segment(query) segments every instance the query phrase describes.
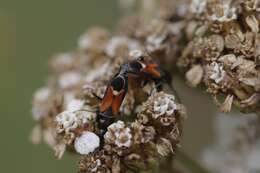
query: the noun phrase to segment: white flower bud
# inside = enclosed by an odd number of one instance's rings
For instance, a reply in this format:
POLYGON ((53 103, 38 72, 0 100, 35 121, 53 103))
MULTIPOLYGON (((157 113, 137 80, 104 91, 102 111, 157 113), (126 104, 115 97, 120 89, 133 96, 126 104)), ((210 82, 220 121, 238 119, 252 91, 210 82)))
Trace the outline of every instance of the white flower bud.
POLYGON ((87 131, 85 132, 83 132, 83 134, 75 139, 74 147, 77 152, 82 155, 86 155, 92 152, 97 148, 100 146, 100 140, 98 136, 95 133, 87 131))

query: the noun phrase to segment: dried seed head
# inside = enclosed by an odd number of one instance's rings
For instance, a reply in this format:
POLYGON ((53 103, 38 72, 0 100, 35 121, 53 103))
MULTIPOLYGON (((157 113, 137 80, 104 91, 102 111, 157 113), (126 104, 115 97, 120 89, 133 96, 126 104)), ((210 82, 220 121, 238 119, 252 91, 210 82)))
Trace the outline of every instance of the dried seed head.
POLYGON ((60 133, 64 131, 67 132, 71 132, 75 130, 76 128, 86 126, 86 124, 90 124, 95 118, 95 114, 90 112, 80 111, 65 111, 56 116, 55 120, 57 124, 57 132, 60 133))
POLYGON ((112 124, 108 127, 108 131, 106 133, 104 137, 107 143, 115 145, 118 147, 130 147, 132 143, 131 138, 132 140, 132 136, 130 128, 126 127, 125 123, 121 121, 117 121, 117 122, 112 124))
POLYGON ((154 101, 154 105, 153 109, 155 113, 154 116, 154 118, 157 118, 163 115, 170 116, 174 114, 174 112, 177 108, 176 104, 175 103, 175 97, 173 95, 169 95, 165 94, 166 95, 161 95, 154 101))
POLYGON ((229 22, 233 20, 236 20, 237 19, 236 8, 231 8, 229 4, 217 4, 215 7, 214 13, 209 17, 210 19, 211 20, 221 22, 229 22))
MULTIPOLYGON (((60 158, 66 150, 82 155, 79 167, 80 172, 115 173, 128 172, 130 168, 142 171, 147 171, 157 167, 159 162, 158 155, 167 156, 174 151, 179 142, 182 129, 182 122, 184 115, 183 106, 175 101, 174 96, 162 92, 158 93, 154 90, 153 94, 146 100, 155 85, 152 81, 143 88, 130 85, 126 96, 120 108, 120 113, 127 116, 122 116, 125 120, 115 122, 109 126, 104 136, 104 145, 100 146, 100 139, 96 133, 100 131, 96 117, 98 113, 90 108, 96 107, 100 102, 93 93, 103 98, 107 84, 118 71, 122 63, 144 56, 151 61, 159 61, 162 65, 174 63, 184 45, 183 39, 186 21, 182 20, 188 12, 189 6, 186 1, 175 2, 166 0, 159 3, 158 10, 149 10, 159 15, 151 21, 142 22, 141 18, 135 16, 129 24, 129 20, 124 23, 126 30, 109 38, 107 31, 99 28, 91 28, 79 38, 78 47, 75 51, 55 56, 50 62, 50 68, 51 74, 44 90, 36 94, 33 104, 34 113, 37 114, 39 128, 36 136, 41 138, 55 150, 55 155, 60 158), (143 52, 144 48, 148 51, 149 55, 143 52)), ((210 39, 205 39, 205 43, 210 43, 214 48, 203 45, 205 52, 208 48, 214 52, 207 55, 208 60, 216 59, 223 48, 221 44, 221 36, 217 36, 210 39)), ((194 31, 198 25, 195 20, 194 31)), ((149 8, 149 3, 144 5, 149 8)), ((189 34, 191 38, 195 35, 189 34)), ((203 34, 203 29, 199 32, 203 34)))
POLYGON ((96 152, 85 156, 83 156, 79 163, 79 172, 90 173, 111 173, 110 167, 111 167, 110 161, 111 163, 111 159, 110 157, 108 158, 105 157, 103 152, 96 152))
POLYGON ((206 7, 207 3, 207 0, 192 0, 192 2, 190 6, 190 11, 196 14, 200 14, 204 12, 205 12, 206 7))
MULTIPOLYGON (((258 37, 259 29, 259 16, 257 11, 259 4, 259 0, 233 1, 218 1, 220 0, 206 1, 205 8, 202 0, 192 0, 191 5, 196 8, 190 8, 190 14, 184 19, 187 23, 184 28, 188 28, 187 39, 186 45, 178 61, 178 65, 184 70, 189 84, 196 86, 199 81, 206 86, 206 90, 213 95, 223 95, 226 97, 232 94, 233 98, 232 104, 233 103, 244 110, 249 111, 257 110, 257 104, 252 105, 247 107, 243 107, 242 100, 248 98, 258 92, 259 88, 259 68, 257 68, 259 61, 260 53, 258 37), (201 78, 192 73, 195 65, 200 65, 204 71, 201 82, 201 78), (200 11, 200 6, 202 10, 200 11)), ((229 110, 230 104, 226 104, 225 110, 229 110)), ((227 99, 228 103, 231 103, 231 99, 227 99)))
POLYGON ((132 128, 134 132, 133 133, 133 139, 134 143, 138 144, 139 143, 146 143, 152 141, 154 139, 156 132, 153 126, 145 126, 140 123, 141 122, 136 121, 131 124, 131 128, 132 128))

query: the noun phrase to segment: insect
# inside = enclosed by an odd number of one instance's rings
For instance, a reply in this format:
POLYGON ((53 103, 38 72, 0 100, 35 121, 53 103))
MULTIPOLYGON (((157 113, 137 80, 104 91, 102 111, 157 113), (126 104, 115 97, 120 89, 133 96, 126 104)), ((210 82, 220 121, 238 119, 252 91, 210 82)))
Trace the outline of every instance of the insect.
POLYGON ((129 73, 134 75, 133 76, 134 80, 138 80, 134 78, 139 78, 141 81, 141 87, 145 86, 147 83, 151 81, 154 82, 156 87, 157 91, 161 91, 163 83, 166 83, 171 84, 171 82, 172 80, 170 75, 164 69, 160 67, 158 63, 151 61, 145 60, 145 58, 144 56, 140 56, 140 57, 133 61, 129 62, 129 73))
POLYGON ((122 103, 124 99, 128 89, 128 64, 123 64, 125 65, 122 65, 119 71, 108 84, 103 98, 99 98, 99 97, 95 95, 97 97, 101 100, 101 102, 97 111, 97 117, 98 127, 100 131, 99 135, 103 144, 104 137, 103 137, 106 132, 109 125, 111 125, 119 114, 119 110, 122 103))
MULTIPOLYGON (((172 78, 169 72, 168 72, 162 68, 159 64, 154 61, 146 59, 145 55, 142 54, 137 57, 136 60, 130 61, 128 67, 129 76, 129 80, 134 82, 135 84, 137 81, 141 81, 139 83, 140 87, 144 87, 147 83, 152 82, 156 83, 155 84, 155 88, 158 92, 163 90, 163 84, 166 83, 171 91, 173 92, 176 97, 177 101, 181 101, 175 89, 172 85, 172 78)), ((148 56, 152 57, 147 51, 146 51, 148 56)))
POLYGON ((141 87, 143 87, 149 82, 154 82, 156 87, 157 92, 163 90, 163 83, 168 83, 171 87, 171 78, 169 74, 164 70, 156 63, 152 61, 147 61, 144 56, 140 56, 135 60, 127 62, 122 65, 121 66, 119 71, 112 79, 108 84, 103 99, 93 93, 93 95, 97 97, 101 102, 96 113, 97 113, 97 119, 98 129, 100 130, 99 134, 101 141, 102 145, 104 141, 104 134, 106 133, 108 126, 112 124, 120 113, 119 114, 119 110, 123 101, 128 90, 128 79, 130 76, 134 83, 140 83, 141 87))

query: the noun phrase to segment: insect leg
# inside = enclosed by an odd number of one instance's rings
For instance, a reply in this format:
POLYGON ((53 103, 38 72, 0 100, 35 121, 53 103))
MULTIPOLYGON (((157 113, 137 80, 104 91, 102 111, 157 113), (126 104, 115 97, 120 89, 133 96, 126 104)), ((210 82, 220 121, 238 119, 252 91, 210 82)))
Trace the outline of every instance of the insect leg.
POLYGON ((93 96, 97 98, 98 100, 102 100, 102 98, 95 93, 93 92, 91 92, 93 96))

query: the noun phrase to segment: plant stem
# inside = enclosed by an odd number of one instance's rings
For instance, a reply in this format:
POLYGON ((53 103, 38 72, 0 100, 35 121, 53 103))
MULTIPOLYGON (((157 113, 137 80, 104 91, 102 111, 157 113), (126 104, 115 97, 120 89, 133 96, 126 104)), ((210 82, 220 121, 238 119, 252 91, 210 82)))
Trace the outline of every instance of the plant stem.
POLYGON ((190 172, 195 173, 210 173, 209 171, 204 168, 196 161, 188 156, 184 151, 180 150, 177 151, 177 155, 176 159, 184 166, 185 166, 186 169, 190 170, 190 172))

